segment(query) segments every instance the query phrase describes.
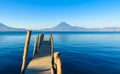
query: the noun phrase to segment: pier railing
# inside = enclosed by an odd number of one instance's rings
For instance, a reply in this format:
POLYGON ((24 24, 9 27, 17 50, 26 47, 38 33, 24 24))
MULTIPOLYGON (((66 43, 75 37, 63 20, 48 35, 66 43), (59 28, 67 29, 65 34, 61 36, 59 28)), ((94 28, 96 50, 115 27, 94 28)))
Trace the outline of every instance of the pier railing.
MULTIPOLYGON (((49 37, 50 45, 51 59, 50 63, 51 61, 51 74, 62 74, 62 65, 61 61, 60 54, 59 52, 55 52, 54 54, 54 46, 53 37, 51 33, 49 37)), ((31 36, 31 32, 29 29, 27 32, 25 45, 24 48, 23 58, 21 70, 21 74, 24 74, 27 66, 26 64, 28 53, 29 45, 31 36)), ((37 35, 35 38, 34 48, 33 53, 33 57, 37 54, 38 48, 39 50, 42 43, 44 40, 44 34, 41 34, 41 36, 37 35)))

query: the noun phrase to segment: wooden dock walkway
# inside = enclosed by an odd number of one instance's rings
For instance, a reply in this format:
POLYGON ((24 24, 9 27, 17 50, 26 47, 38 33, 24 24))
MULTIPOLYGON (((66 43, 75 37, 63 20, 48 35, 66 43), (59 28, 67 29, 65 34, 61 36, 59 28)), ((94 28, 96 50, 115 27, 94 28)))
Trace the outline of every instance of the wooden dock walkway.
POLYGON ((50 47, 50 41, 43 41, 39 50, 38 51, 38 52, 33 58, 30 62, 25 72, 25 74, 51 74, 51 60, 50 47))
POLYGON ((54 53, 53 40, 52 34, 51 33, 48 41, 44 40, 44 34, 41 34, 40 38, 39 36, 36 36, 34 47, 33 56, 32 60, 29 62, 28 66, 26 66, 27 57, 29 45, 31 33, 31 31, 28 31, 27 33, 25 47, 24 47, 23 62, 21 70, 21 74, 62 74, 62 67, 61 63, 60 54, 59 52, 54 53))

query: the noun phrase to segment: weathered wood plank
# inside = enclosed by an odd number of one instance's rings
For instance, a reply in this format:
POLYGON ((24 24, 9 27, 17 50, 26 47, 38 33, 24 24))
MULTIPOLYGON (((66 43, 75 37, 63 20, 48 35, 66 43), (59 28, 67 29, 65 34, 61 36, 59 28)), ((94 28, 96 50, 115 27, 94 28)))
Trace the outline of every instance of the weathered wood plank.
POLYGON ((50 41, 43 41, 41 44, 40 49, 38 49, 37 53, 30 62, 25 72, 25 74, 51 74, 51 59, 50 46, 50 41))

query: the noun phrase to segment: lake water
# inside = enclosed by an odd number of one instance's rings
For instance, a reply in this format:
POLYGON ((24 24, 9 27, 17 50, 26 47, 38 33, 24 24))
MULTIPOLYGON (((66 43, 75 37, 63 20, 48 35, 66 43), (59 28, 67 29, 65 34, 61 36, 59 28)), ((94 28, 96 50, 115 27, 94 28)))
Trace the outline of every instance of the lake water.
MULTIPOLYGON (((110 32, 112 33, 106 33, 98 32, 100 33, 95 32, 89 33, 91 32, 64 32, 66 33, 60 32, 58 33, 56 32, 53 33, 54 41, 54 47, 55 51, 57 51, 61 52, 62 63, 63 67, 63 74, 120 74, 120 33, 110 32)), ((20 72, 22 60, 24 44, 25 42, 26 33, 24 32, 0 32, 0 74, 19 74, 20 72)), ((28 58, 28 62, 30 61, 32 56, 34 44, 34 39, 37 34, 41 34, 41 32, 33 32, 32 34, 29 51, 28 58)), ((49 39, 48 38, 49 33, 48 32, 44 33, 46 34, 45 39, 49 39)))

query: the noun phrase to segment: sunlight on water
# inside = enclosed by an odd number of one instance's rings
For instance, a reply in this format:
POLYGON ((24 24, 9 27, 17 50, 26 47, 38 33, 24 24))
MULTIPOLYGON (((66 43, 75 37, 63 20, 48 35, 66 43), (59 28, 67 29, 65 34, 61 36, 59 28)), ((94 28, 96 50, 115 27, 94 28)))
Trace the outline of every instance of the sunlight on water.
MULTIPOLYGON (((63 67, 63 74, 102 74, 120 74, 120 37, 120 33, 105 34, 99 33, 101 34, 94 33, 88 34, 90 33, 53 33, 54 41, 54 45, 55 51, 57 51, 61 52, 62 61, 63 67)), ((23 51, 25 39, 25 33, 16 33, 18 34, 11 33, 1 34, 0 32, 0 51, 1 49, 0 56, 0 74, 19 74, 20 72, 20 71, 22 60, 23 51)), ((29 62, 30 58, 31 60, 33 49, 35 36, 40 33, 33 33, 32 35, 30 44, 28 62, 29 62)), ((49 39, 49 33, 46 33, 45 39, 49 39)))

